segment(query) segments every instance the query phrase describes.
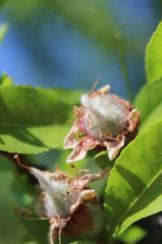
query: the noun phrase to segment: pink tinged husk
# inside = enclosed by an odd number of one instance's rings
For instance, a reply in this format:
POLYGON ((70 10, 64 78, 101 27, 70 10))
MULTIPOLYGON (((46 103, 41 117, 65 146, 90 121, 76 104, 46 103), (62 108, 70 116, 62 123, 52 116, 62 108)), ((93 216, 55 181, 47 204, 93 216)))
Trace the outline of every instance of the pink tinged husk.
POLYGON ((74 161, 77 161, 83 159, 86 155, 89 150, 94 149, 97 145, 98 144, 96 140, 89 136, 86 136, 78 142, 74 147, 72 152, 67 159, 67 162, 70 163, 74 161))
POLYGON ((131 137, 130 134, 134 135, 137 130, 139 123, 140 118, 140 114, 138 110, 133 108, 133 106, 127 101, 115 95, 108 93, 110 88, 109 86, 105 86, 98 90, 82 96, 81 99, 81 107, 77 108, 76 119, 72 128, 70 132, 65 139, 64 148, 72 148, 73 150, 69 157, 68 156, 67 162, 72 162, 80 160, 84 158, 89 150, 96 148, 99 145, 107 148, 109 160, 113 160, 118 155, 122 147, 124 147, 126 143, 128 143, 131 137))
POLYGON ((78 142, 76 136, 78 132, 79 134, 80 129, 79 131, 79 127, 77 123, 74 123, 74 124, 71 129, 69 133, 66 137, 64 141, 64 148, 68 149, 69 148, 74 148, 77 144, 78 142))
POLYGON ((96 195, 94 189, 87 189, 87 184, 91 181, 99 180, 107 175, 107 170, 102 171, 101 173, 93 174, 85 174, 80 176, 74 177, 70 177, 65 174, 59 170, 53 173, 48 172, 46 171, 42 171, 38 169, 32 167, 28 169, 37 179, 39 183, 41 190, 42 190, 41 197, 38 202, 39 208, 37 207, 39 211, 38 215, 42 218, 42 217, 46 217, 49 221, 50 225, 49 235, 48 237, 50 244, 53 244, 58 236, 60 240, 61 233, 62 231, 71 219, 73 215, 78 209, 81 205, 96 199, 96 195))
POLYGON ((106 142, 103 144, 106 146, 108 154, 108 158, 111 160, 113 160, 115 157, 116 159, 116 157, 123 146, 124 146, 125 142, 125 138, 124 135, 122 139, 118 141, 114 141, 106 142))
POLYGON ((128 131, 132 132, 137 129, 139 123, 140 113, 137 109, 134 109, 130 112, 129 117, 129 122, 128 131))

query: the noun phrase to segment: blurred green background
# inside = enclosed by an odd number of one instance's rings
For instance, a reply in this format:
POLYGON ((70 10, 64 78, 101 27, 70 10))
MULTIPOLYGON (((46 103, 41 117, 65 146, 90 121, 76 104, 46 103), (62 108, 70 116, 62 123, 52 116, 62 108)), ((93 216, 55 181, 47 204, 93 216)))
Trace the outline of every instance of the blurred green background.
MULTIPOLYGON (((100 86, 109 83, 113 92, 126 98, 128 97, 127 89, 125 84, 129 81, 131 84, 133 97, 145 82, 144 61, 145 48, 148 41, 157 24, 161 20, 162 8, 162 1, 158 0, 125 0, 121 1, 117 0, 67 0, 7 0, 0 12, 0 23, 7 22, 9 25, 9 30, 4 40, 0 46, 0 72, 6 72, 11 76, 16 84, 28 84, 47 87, 65 87, 73 89, 81 88, 90 90, 98 76, 100 79, 100 86)), ((13 244, 26 243, 23 238, 27 235, 26 231, 14 215, 13 208, 19 205, 18 197, 16 193, 21 187, 14 183, 15 178, 13 172, 13 167, 12 163, 3 158, 0 158, 0 196, 0 244, 13 244)))

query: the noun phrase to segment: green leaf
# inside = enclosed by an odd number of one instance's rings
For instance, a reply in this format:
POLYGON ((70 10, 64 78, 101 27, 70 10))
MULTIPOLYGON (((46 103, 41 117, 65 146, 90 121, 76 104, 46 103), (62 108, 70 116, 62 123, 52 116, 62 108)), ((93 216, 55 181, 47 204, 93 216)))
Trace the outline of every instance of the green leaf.
POLYGON ((125 230, 133 223, 138 220, 145 217, 156 213, 162 210, 162 149, 161 151, 162 143, 162 121, 160 121, 153 126, 142 133, 123 150, 120 156, 117 160, 114 167, 110 173, 108 184, 106 189, 105 202, 105 211, 107 215, 108 221, 108 226, 107 226, 109 238, 110 238, 109 243, 113 242, 112 241, 113 237, 118 236, 125 230))
POLYGON ((36 243, 42 244, 46 244, 48 243, 47 238, 48 238, 49 224, 47 220, 43 220, 35 219, 35 220, 19 218, 19 219, 23 225, 29 233, 34 238, 32 239, 39 241, 36 243))
POLYGON ((18 86, 0 86, 0 150, 9 152, 26 154, 31 153, 38 153, 46 151, 50 149, 58 147, 62 147, 64 138, 68 131, 71 125, 69 121, 73 119, 72 114, 72 106, 78 102, 80 96, 80 92, 59 89, 55 90, 46 90, 39 88, 26 87, 18 86))
POLYGON ((6 173, 4 172, 9 172, 13 170, 13 166, 11 161, 10 161, 8 157, 7 159, 4 155, 0 155, 0 170, 1 174, 2 172, 6 173))
POLYGON ((140 128, 140 132, 142 132, 149 127, 154 125, 156 123, 162 119, 162 102, 160 105, 155 108, 155 109, 145 121, 140 128))
POLYGON ((131 226, 123 233, 119 236, 119 239, 125 243, 129 243, 128 244, 132 243, 134 244, 141 240, 146 234, 146 231, 139 227, 140 226, 134 225, 132 226, 131 226))
POLYGON ((1 77, 0 78, 0 85, 3 86, 9 86, 13 85, 13 81, 12 81, 11 77, 4 73, 4 75, 3 73, 1 77))
MULTIPOLYGON (((26 232, 22 225, 17 220, 17 218, 13 212, 13 207, 14 209, 16 202, 16 198, 15 200, 13 189, 11 189, 11 188, 14 178, 13 172, 14 168, 14 164, 7 160, 1 157, 0 158, 0 177, 1 181, 0 188, 0 194, 1 198, 0 203, 1 215, 1 219, 4 221, 0 221, 0 243, 11 243, 22 244, 21 240, 22 236, 26 234, 26 232)), ((17 189, 14 189, 15 193, 17 189)))
POLYGON ((101 168, 103 169, 107 167, 111 167, 113 166, 113 162, 108 159, 108 155, 107 151, 103 151, 95 155, 94 159, 96 164, 101 168))
MULTIPOLYGON (((0 42, 2 42, 5 36, 8 31, 9 27, 7 23, 4 23, 0 24, 0 42)), ((1 7, 1 3, 0 1, 0 5, 1 7)))
POLYGON ((134 106, 141 112, 141 116, 142 122, 146 120, 146 119, 156 108, 162 101, 162 97, 161 93, 162 89, 162 79, 159 80, 155 82, 150 84, 146 84, 141 90, 138 95, 134 103, 134 106))
POLYGON ((149 83, 157 80, 162 77, 162 70, 161 66, 162 62, 162 47, 161 49, 162 43, 162 22, 160 22, 157 27, 156 31, 153 34, 147 46, 146 51, 145 64, 147 80, 149 83))

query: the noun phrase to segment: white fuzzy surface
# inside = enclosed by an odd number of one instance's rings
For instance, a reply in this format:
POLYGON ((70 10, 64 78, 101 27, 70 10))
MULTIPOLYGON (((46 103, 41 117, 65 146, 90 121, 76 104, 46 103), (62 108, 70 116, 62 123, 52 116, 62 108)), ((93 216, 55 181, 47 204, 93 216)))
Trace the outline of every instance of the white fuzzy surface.
POLYGON ((118 102, 117 98, 115 98, 110 94, 104 94, 100 95, 92 96, 84 95, 81 97, 81 101, 82 105, 86 108, 87 112, 85 113, 84 124, 86 129, 93 137, 98 138, 99 134, 108 132, 112 134, 112 136, 115 136, 125 129, 127 125, 127 118, 126 114, 125 107, 124 105, 118 102), (93 126, 89 126, 89 123, 88 118, 90 118, 93 126))

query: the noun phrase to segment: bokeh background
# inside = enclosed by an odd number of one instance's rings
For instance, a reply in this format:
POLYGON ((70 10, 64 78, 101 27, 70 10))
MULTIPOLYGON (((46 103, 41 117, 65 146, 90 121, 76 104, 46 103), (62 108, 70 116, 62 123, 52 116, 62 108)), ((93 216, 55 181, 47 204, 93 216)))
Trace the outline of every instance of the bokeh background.
MULTIPOLYGON (((9 30, 4 40, 0 46, 0 73, 5 72, 11 76, 16 84, 28 84, 36 86, 51 87, 64 87, 74 89, 91 89, 96 79, 100 80, 100 86, 108 83, 112 86, 112 91, 128 99, 128 92, 127 90, 128 82, 134 97, 145 81, 144 62, 145 47, 148 41, 157 24, 161 20, 162 8, 162 1, 158 0, 125 0, 121 1, 117 0, 45 0, 8 0, 4 5, 0 13, 0 23, 7 22, 9 26, 9 30)), ((5 167, 1 170, 0 177, 0 243, 5 244, 12 244, 27 243, 22 238, 27 232, 17 220, 11 208, 16 206, 16 199, 13 193, 13 187, 20 187, 13 184, 13 176, 7 169, 11 169, 10 163, 6 160, 6 164, 0 167, 5 167)))

